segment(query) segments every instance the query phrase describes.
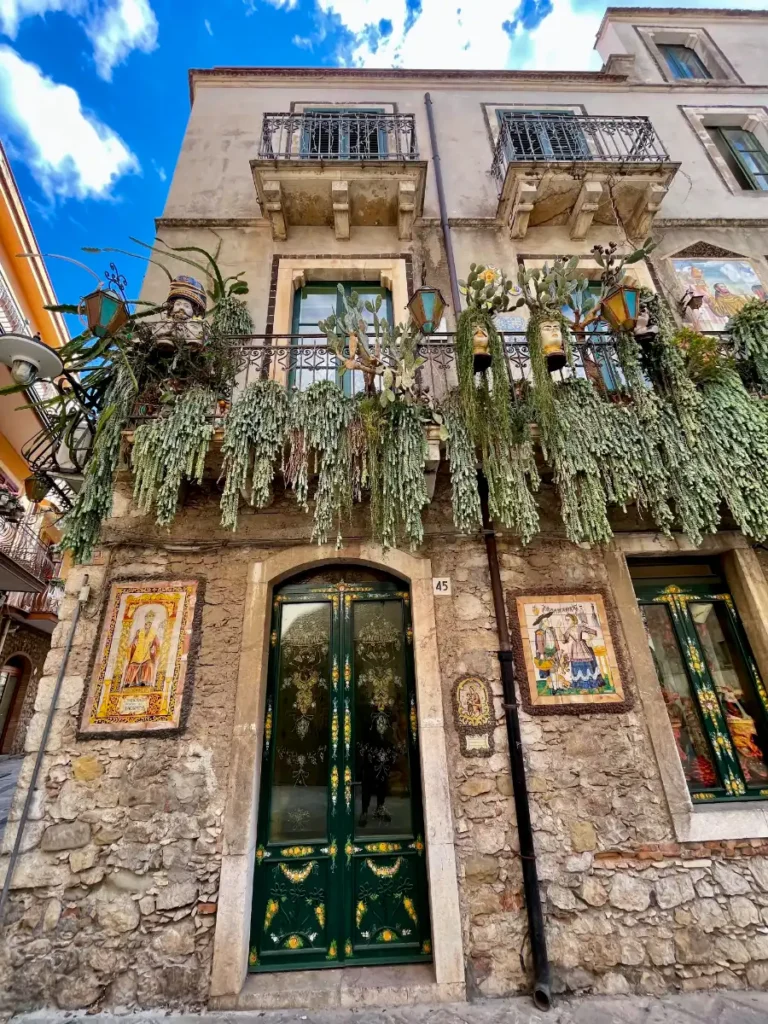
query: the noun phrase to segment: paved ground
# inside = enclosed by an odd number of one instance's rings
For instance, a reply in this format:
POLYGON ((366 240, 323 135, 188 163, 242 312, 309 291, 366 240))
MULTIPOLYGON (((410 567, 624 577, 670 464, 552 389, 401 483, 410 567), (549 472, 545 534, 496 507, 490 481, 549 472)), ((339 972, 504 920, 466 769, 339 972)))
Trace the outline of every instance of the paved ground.
POLYGON ((528 999, 490 1000, 459 1004, 425 1005, 377 1010, 291 1011, 259 1012, 253 1011, 188 1014, 138 1013, 130 1015, 54 1013, 33 1013, 13 1017, 12 1024, 110 1024, 219 1024, 378 1024, 705 1024, 766 1024, 768 1020, 768 992, 735 992, 731 993, 699 994, 653 999, 646 997, 601 997, 558 1001, 549 1013, 538 1012, 528 999))
POLYGON ((0 840, 2 837, 18 775, 24 757, 0 755, 0 840))

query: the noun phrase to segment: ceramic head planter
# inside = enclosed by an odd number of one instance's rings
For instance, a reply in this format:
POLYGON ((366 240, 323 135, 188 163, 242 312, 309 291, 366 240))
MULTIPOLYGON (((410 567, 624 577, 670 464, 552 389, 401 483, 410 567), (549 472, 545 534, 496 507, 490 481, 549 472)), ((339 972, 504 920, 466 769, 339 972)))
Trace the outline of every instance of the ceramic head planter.
POLYGON ((562 369, 566 364, 568 359, 564 345, 562 324, 560 318, 546 318, 539 321, 539 339, 546 361, 549 373, 562 369))
POLYGON ((491 365, 492 361, 489 340, 489 330, 482 324, 478 324, 475 329, 472 338, 473 369, 475 373, 487 370, 491 365))
POLYGON ((192 277, 180 276, 172 280, 167 302, 167 311, 159 322, 154 340, 157 348, 166 351, 172 351, 180 344, 198 352, 204 346, 207 335, 204 320, 207 302, 205 291, 201 283, 192 277))

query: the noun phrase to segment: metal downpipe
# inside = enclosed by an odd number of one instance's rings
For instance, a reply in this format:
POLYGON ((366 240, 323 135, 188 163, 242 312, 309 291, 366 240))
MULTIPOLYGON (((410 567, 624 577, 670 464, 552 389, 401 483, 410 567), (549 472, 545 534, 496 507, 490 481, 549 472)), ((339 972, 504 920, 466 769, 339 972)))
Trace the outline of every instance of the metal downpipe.
POLYGON ((487 483, 482 473, 478 473, 478 484, 480 492, 484 535, 499 643, 498 655, 502 682, 513 791, 519 840, 525 902, 527 913, 534 975, 532 997, 537 1009, 545 1011, 551 1009, 551 980, 535 853, 515 687, 515 667, 510 641, 500 573, 495 531, 489 515, 487 483))
POLYGON ((449 226, 439 151, 435 127, 433 109, 430 93, 426 92, 424 96, 429 131, 433 165, 435 176, 442 232, 450 280, 451 293, 454 309, 454 316, 457 321, 461 310, 461 299, 449 226))
POLYGON ((81 611, 89 596, 90 592, 87 575, 84 579, 84 584, 79 593, 62 660, 54 687, 48 712, 21 816, 19 820, 13 848, 9 860, 2 892, 0 896, 0 925, 3 920, 13 875, 20 850, 24 829, 30 814, 38 777, 44 756, 58 700, 81 611))

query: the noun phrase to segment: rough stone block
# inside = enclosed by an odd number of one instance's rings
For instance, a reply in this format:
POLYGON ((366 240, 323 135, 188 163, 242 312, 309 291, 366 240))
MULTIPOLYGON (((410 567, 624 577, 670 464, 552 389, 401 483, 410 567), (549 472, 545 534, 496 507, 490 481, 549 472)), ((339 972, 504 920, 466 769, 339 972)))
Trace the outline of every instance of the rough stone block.
POLYGON ((140 915, 139 910, 135 902, 129 896, 113 896, 106 900, 100 902, 97 909, 97 918, 100 925, 106 932, 115 935, 133 931, 139 925, 140 915))
POLYGON ((641 911, 647 909, 650 904, 650 886, 646 883, 629 875, 617 874, 614 878, 612 883, 609 897, 611 905, 627 911, 641 911))
POLYGON ((695 895, 694 887, 690 876, 685 874, 671 875, 659 879, 656 883, 655 888, 658 905, 663 909, 669 909, 694 899, 695 895))
POLYGON ((169 910, 186 906, 196 901, 198 893, 198 887, 193 883, 174 883, 160 889, 156 899, 156 906, 158 910, 169 910))
POLYGON ((189 955, 195 951, 195 929, 191 920, 188 918, 163 928, 154 934, 152 940, 152 947, 158 952, 171 956, 189 955))
POLYGON ((41 845, 42 850, 51 852, 76 849, 87 845, 90 840, 90 825, 80 821, 72 821, 49 826, 43 835, 41 845))
POLYGON ((572 823, 570 831, 572 849, 577 853, 594 851, 596 849, 597 841, 595 830, 591 822, 581 821, 572 823))

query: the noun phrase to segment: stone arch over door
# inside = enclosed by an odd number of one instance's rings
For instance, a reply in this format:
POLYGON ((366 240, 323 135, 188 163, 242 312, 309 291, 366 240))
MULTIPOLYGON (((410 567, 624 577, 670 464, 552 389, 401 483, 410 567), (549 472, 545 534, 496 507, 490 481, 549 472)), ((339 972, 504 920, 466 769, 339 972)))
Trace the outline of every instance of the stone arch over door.
POLYGON ((294 547, 282 550, 250 566, 245 604, 229 774, 223 827, 221 871, 211 979, 210 997, 220 1005, 233 1005, 243 986, 247 968, 266 691, 272 595, 275 586, 304 570, 326 564, 356 564, 386 571, 407 581, 411 594, 418 721, 422 740, 420 749, 429 896, 432 919, 434 971, 437 998, 463 998, 464 963, 439 664, 430 560, 397 550, 385 552, 376 545, 352 544, 339 551, 331 545, 294 547))

